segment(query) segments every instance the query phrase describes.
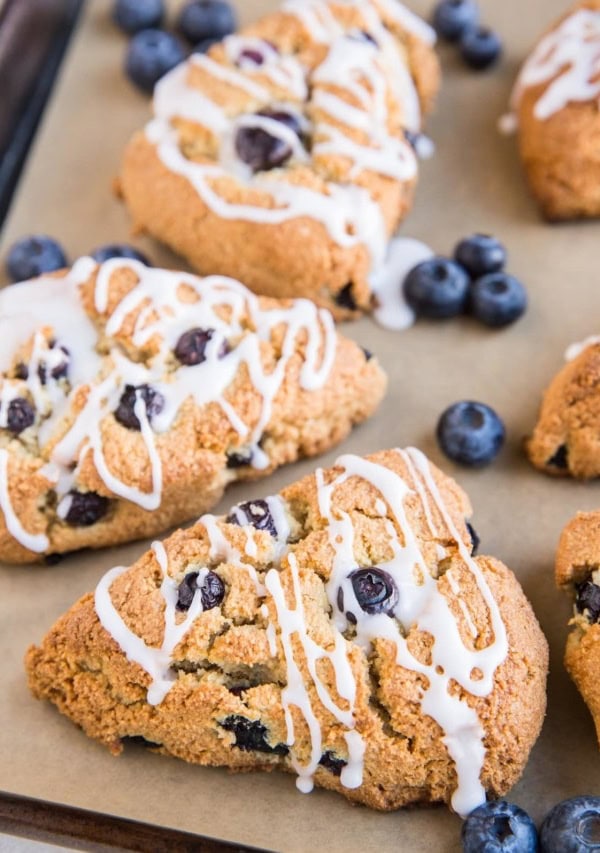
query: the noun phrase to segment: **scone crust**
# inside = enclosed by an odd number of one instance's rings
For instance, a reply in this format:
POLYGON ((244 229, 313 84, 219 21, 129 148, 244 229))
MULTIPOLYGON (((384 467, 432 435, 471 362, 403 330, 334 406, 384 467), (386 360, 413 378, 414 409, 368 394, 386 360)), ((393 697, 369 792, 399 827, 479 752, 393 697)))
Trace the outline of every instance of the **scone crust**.
MULTIPOLYGON (((183 401, 169 430, 155 434, 155 446, 161 462, 162 486, 159 507, 151 511, 114 493, 99 471, 91 449, 79 463, 76 487, 79 492, 93 492, 111 500, 108 513, 91 526, 74 526, 58 516, 55 486, 46 473, 53 450, 80 415, 97 375, 88 376, 92 385, 79 385, 69 398, 69 409, 43 445, 38 444, 36 426, 15 437, 7 430, 0 430, 0 448, 8 453, 6 487, 12 510, 30 535, 46 535, 49 544, 44 551, 32 552, 10 532, 5 514, 0 511, 0 559, 13 563, 26 563, 42 559, 48 554, 58 554, 86 548, 97 548, 154 535, 207 511, 219 501, 227 485, 235 479, 252 479, 269 474, 280 465, 322 452, 344 439, 352 427, 374 411, 385 392, 386 378, 375 358, 368 358, 357 344, 333 331, 336 355, 322 387, 305 388, 300 377, 306 357, 306 336, 298 335, 294 352, 287 362, 263 435, 262 447, 268 458, 266 468, 253 468, 250 464, 234 469, 227 466, 227 453, 243 442, 221 405, 213 401, 200 405, 191 397, 183 401)), ((106 335, 106 325, 117 305, 123 304, 140 277, 130 266, 116 267, 110 275, 110 297, 106 313, 98 312, 93 300, 99 268, 95 267, 81 287, 82 303, 97 331, 99 352, 106 353, 109 345, 127 354, 135 362, 153 357, 153 341, 138 346, 133 340, 135 311, 115 336, 106 335)), ((126 428, 109 412, 101 421, 103 456, 112 475, 129 487, 148 493, 153 484, 147 449, 140 431, 126 428)), ((258 423, 263 399, 242 361, 225 394, 228 403, 248 426, 258 423)), ((271 339, 260 344, 263 364, 274 366, 281 353, 283 331, 274 329, 271 339)), ((286 308, 293 304, 259 299, 260 310, 286 308)), ((22 382, 19 393, 27 396, 28 390, 22 382)))
MULTIPOLYGON (((164 166, 156 144, 144 130, 136 133, 125 150, 119 185, 121 193, 132 216, 135 230, 144 230, 184 256, 202 275, 216 272, 242 280, 258 293, 276 297, 304 296, 331 310, 337 319, 348 319, 371 307, 370 271, 373 264, 369 248, 362 242, 343 246, 333 239, 328 228, 319 219, 304 215, 273 224, 242 218, 225 218, 209 207, 189 179, 164 166)), ((391 235, 412 205, 416 178, 401 180, 362 167, 355 175, 350 157, 320 154, 304 168, 294 168, 291 178, 284 170, 272 170, 268 175, 319 192, 329 193, 328 184, 343 187, 353 184, 366 190, 379 208, 387 236, 391 235)), ((261 19, 241 32, 241 37, 261 39, 279 47, 284 53, 301 55, 303 63, 314 69, 324 58, 327 47, 315 40, 297 16, 282 10, 261 19)), ((439 63, 431 45, 386 16, 383 5, 378 11, 400 47, 424 114, 431 109, 440 81, 439 63)), ((227 116, 266 108, 239 89, 207 77, 201 69, 190 67, 189 79, 225 110, 227 116)), ((211 132, 190 121, 175 117, 173 121, 184 156, 205 164, 211 163, 216 141, 207 142, 211 132)), ((219 181, 218 194, 229 203, 272 206, 274 201, 231 177, 219 181)), ((329 1, 325 4, 343 28, 359 30, 366 27, 361 8, 329 1)), ((261 85, 270 90, 273 104, 295 100, 265 77, 258 76, 261 85)), ((325 91, 340 97, 355 108, 360 105, 343 85, 318 84, 325 91)), ((327 123, 365 145, 365 135, 330 117, 327 123)), ((225 48, 219 44, 210 49, 208 56, 220 63, 226 62, 225 48)), ((322 120, 324 113, 311 105, 311 120, 322 120)), ((393 134, 397 136, 402 123, 396 116, 393 134)), ((371 14, 378 6, 369 4, 371 14)))
MULTIPOLYGON (((517 111, 520 155, 530 188, 545 218, 555 222, 600 216, 600 122, 597 99, 581 102, 571 102, 550 117, 540 120, 534 113, 535 105, 553 82, 552 79, 525 89, 521 96, 517 111)), ((578 9, 589 9, 600 12, 600 1, 587 0, 575 5, 546 32, 552 32, 578 9)))
MULTIPOLYGON (((229 588, 225 615, 214 610, 205 613, 175 652, 177 660, 204 660, 204 670, 180 663, 176 684, 157 707, 144 701, 149 676, 129 660, 99 622, 92 595, 84 596, 53 628, 39 647, 30 647, 26 661, 30 686, 37 697, 50 699, 65 714, 116 754, 123 749, 123 738, 141 736, 165 753, 196 763, 243 769, 291 769, 288 755, 235 749, 235 738, 218 724, 230 716, 259 721, 266 727, 269 745, 277 750, 287 737, 280 690, 286 685, 286 663, 278 640, 276 657, 270 657, 265 626, 246 573, 222 565, 216 570, 228 580, 229 588), (261 672, 256 685, 236 692, 236 682, 253 679, 251 673, 261 672)), ((380 638, 369 652, 351 642, 347 653, 358 685, 354 717, 367 745, 362 786, 350 790, 325 766, 316 768, 315 783, 377 809, 388 810, 415 803, 449 801, 457 784, 455 768, 442 741, 443 729, 419 708, 423 677, 396 664, 394 643, 380 638)), ((546 701, 547 644, 524 593, 511 571, 492 557, 475 558, 496 601, 507 631, 508 654, 495 673, 492 692, 484 697, 467 696, 466 702, 477 711, 484 733, 486 755, 481 774, 482 785, 491 795, 503 795, 519 778, 542 723, 546 701)), ((302 599, 310 635, 326 646, 331 624, 323 585, 331 570, 333 556, 318 504, 318 482, 313 474, 281 492, 289 512, 300 529, 291 548, 300 569, 302 599)), ((451 606, 465 643, 487 644, 491 641, 488 609, 463 572, 460 555, 440 523, 440 538, 433 539, 417 493, 405 498, 406 515, 426 559, 440 570, 439 589, 452 598, 451 585, 444 575, 451 568, 462 584, 464 601, 479 632, 475 642, 456 600, 451 606), (437 563, 440 546, 447 552, 441 563, 437 563)), ((162 617, 156 605, 157 563, 150 551, 112 585, 112 598, 128 625, 148 643, 160 644, 162 617)), ((352 476, 336 493, 336 508, 351 514, 356 534, 355 552, 376 563, 387 550, 384 519, 377 518, 376 493, 369 482, 352 476)), ((209 549, 206 530, 201 521, 194 528, 176 533, 165 542, 170 571, 178 580, 189 562, 206 560, 209 549)), ((462 541, 471 546, 464 518, 471 512, 467 497, 455 482, 431 466, 432 476, 462 541)), ((339 726, 328 711, 315 700, 313 705, 323 732, 323 752, 335 756, 345 752, 339 726)), ((410 475, 397 451, 386 451, 366 458, 405 477, 410 475)), ((430 636, 414 627, 407 634, 410 647, 419 659, 427 660, 430 636)), ((233 545, 243 550, 244 530, 219 521, 220 530, 233 545)), ((255 536, 259 549, 254 564, 260 572, 268 563, 268 536, 255 536)), ((293 716, 305 761, 309 752, 301 718, 293 716)), ((290 564, 282 561, 282 586, 290 592, 290 564)), ((340 468, 324 472, 326 483, 340 468)), ((332 673, 323 676, 332 690, 332 673)), ((301 666, 304 678, 308 678, 305 661, 301 666)), ((441 522, 434 507, 434 522, 441 522)))
POLYGON ((600 476, 600 344, 590 344, 575 358, 567 362, 554 378, 545 392, 537 422, 532 435, 526 442, 527 453, 532 463, 544 472, 557 476, 571 476, 582 479, 590 479, 600 476))
MULTIPOLYGON (((562 530, 557 550, 555 571, 557 584, 574 598, 575 585, 590 579, 593 572, 600 568, 600 511, 579 512, 562 530)), ((597 675, 600 665, 600 625, 596 622, 591 623, 585 614, 575 612, 569 624, 570 629, 567 638, 564 660, 566 668, 582 696, 592 715, 598 739, 600 743, 600 686, 597 675)))

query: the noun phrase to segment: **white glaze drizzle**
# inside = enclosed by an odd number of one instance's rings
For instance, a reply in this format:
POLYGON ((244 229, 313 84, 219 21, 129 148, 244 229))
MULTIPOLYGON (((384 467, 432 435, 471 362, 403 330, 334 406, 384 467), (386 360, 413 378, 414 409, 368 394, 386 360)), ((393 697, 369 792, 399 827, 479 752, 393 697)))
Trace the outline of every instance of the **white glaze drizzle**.
POLYGON ((43 553, 48 547, 48 538, 43 534, 32 534, 24 528, 12 505, 8 489, 9 478, 8 474, 9 456, 8 451, 2 448, 0 452, 0 508, 4 516, 6 527, 11 536, 26 548, 37 553, 43 553))
MULTIPOLYGON (((311 159, 297 136, 284 124, 256 114, 256 108, 274 104, 273 93, 256 80, 261 79, 286 91, 291 101, 306 97, 306 72, 296 57, 282 55, 261 39, 231 35, 224 43, 228 66, 204 56, 194 55, 189 61, 217 79, 243 91, 254 100, 250 115, 228 120, 222 108, 189 84, 186 64, 175 69, 157 84, 154 101, 155 119, 147 125, 146 134, 164 165, 172 172, 187 179, 209 209, 222 219, 242 219, 268 225, 306 216, 321 223, 335 243, 345 248, 362 244, 368 249, 373 268, 381 264, 386 240, 386 228, 380 208, 366 189, 346 184, 328 182, 323 192, 286 181, 286 171, 256 174, 238 158, 234 143, 237 128, 249 125, 259 127, 287 142, 292 148, 289 170, 311 159), (188 161, 180 149, 178 135, 172 125, 174 117, 196 122, 208 128, 220 142, 217 162, 188 161), (266 206, 229 202, 214 188, 215 181, 226 176, 235 177, 238 181, 265 194, 266 206), (240 57, 244 49, 260 51, 262 65, 240 57)), ((369 130, 369 144, 360 144, 323 120, 315 129, 314 156, 341 156, 351 160, 350 181, 367 169, 398 181, 412 180, 418 171, 414 152, 404 139, 390 133, 387 126, 387 98, 391 84, 406 128, 419 131, 421 123, 419 99, 407 65, 393 36, 382 23, 378 7, 369 0, 349 0, 349 4, 357 6, 381 47, 347 37, 326 1, 320 0, 287 0, 281 11, 298 19, 315 42, 330 46, 323 63, 311 74, 311 84, 341 84, 358 99, 366 118, 361 121, 357 115, 361 110, 330 94, 328 101, 331 116, 339 119, 343 112, 352 128, 358 121, 369 130)), ((395 1, 385 3, 385 13, 393 22, 431 42, 430 28, 395 1)))
MULTIPOLYGON (((326 590, 332 612, 333 637, 327 648, 320 646, 309 634, 302 593, 301 570, 294 552, 288 548, 280 565, 267 571, 259 612, 265 621, 270 653, 276 655, 279 644, 285 660, 287 675, 282 697, 291 762, 298 775, 297 786, 302 792, 310 792, 322 752, 322 730, 314 704, 317 700, 343 729, 349 757, 341 775, 342 784, 348 788, 361 786, 366 742, 356 727, 355 717, 356 683, 348 655, 348 643, 342 633, 350 626, 346 614, 351 609, 356 633, 354 641, 368 650, 376 637, 384 637, 396 643, 398 665, 425 677, 420 699, 423 713, 433 718, 443 730, 442 738, 456 767, 457 787, 452 798, 453 808, 463 816, 486 799, 480 776, 485 757, 484 732, 475 710, 457 695, 449 694, 450 683, 456 683, 472 696, 485 697, 493 690, 495 673, 509 651, 506 630, 496 602, 478 564, 464 544, 439 491, 427 461, 419 450, 397 450, 409 473, 406 481, 391 469, 359 457, 344 454, 335 464, 341 471, 327 484, 320 468, 316 474, 319 507, 335 557, 326 590), (354 531, 350 515, 334 507, 335 489, 354 476, 363 479, 377 489, 376 510, 384 519, 393 558, 379 566, 391 575, 400 593, 393 616, 368 614, 356 602, 349 573, 358 567, 354 554, 354 531), (447 596, 439 591, 437 579, 431 575, 406 514, 405 497, 417 494, 433 537, 453 538, 464 570, 470 573, 488 609, 493 640, 483 649, 466 648, 447 596), (412 655, 404 634, 413 628, 430 634, 434 638, 429 665, 412 655), (302 764, 296 752, 296 735, 292 708, 299 712, 307 727, 310 739, 310 758, 302 764), (316 671, 319 660, 328 659, 335 677, 336 698, 332 695, 316 671), (281 570, 287 568, 291 589, 284 589, 281 570), (433 513, 437 513, 445 529, 440 532, 433 513), (343 594, 343 611, 338 606, 340 588, 343 594), (297 643, 302 647, 301 660, 296 656, 297 643), (302 661, 308 672, 308 678, 303 674, 302 661)), ((97 589, 96 604, 102 624, 120 644, 128 658, 139 662, 153 678, 153 697, 166 694, 172 683, 165 669, 167 648, 173 650, 193 621, 173 627, 169 614, 169 596, 174 595, 166 579, 161 588, 165 601, 165 637, 160 649, 150 649, 124 627, 110 600, 109 588, 123 568, 110 571, 97 589)), ((201 519, 211 541, 211 558, 241 565, 239 552, 230 544, 217 519, 207 515, 201 519)), ((450 569, 445 576, 470 634, 476 639, 479 633, 461 593, 460 584, 450 569)), ((166 554, 153 545, 165 579, 168 575, 166 554)), ((438 560, 447 552, 438 544, 438 560)))
POLYGON ((415 317, 414 313, 403 296, 403 282, 409 272, 417 265, 433 256, 432 250, 423 243, 411 238, 396 236, 390 241, 384 261, 371 272, 369 279, 370 286, 375 298, 374 317, 379 324, 388 329, 397 330, 404 329, 413 324, 415 317))
POLYGON ((578 357, 583 351, 589 347, 600 343, 600 335, 590 335, 581 341, 570 344, 565 351, 564 357, 566 361, 571 361, 578 357))
POLYGON ((506 132, 516 127, 515 116, 525 89, 542 84, 548 84, 535 103, 533 114, 540 121, 545 121, 570 103, 596 100, 600 95, 600 12, 589 9, 579 9, 566 17, 556 28, 542 38, 524 64, 518 76, 511 98, 511 116, 502 118, 501 129, 506 132))
MULTIPOLYGON (((21 284, 0 293, 1 329, 5 328, 14 351, 28 340, 10 335, 11 318, 19 332, 34 336, 26 380, 5 380, 0 387, 0 426, 5 426, 10 400, 27 390, 36 407, 40 456, 44 456, 46 443, 59 437, 40 472, 57 488, 59 517, 65 519, 69 506, 63 499, 77 483, 80 469, 90 452, 99 475, 110 492, 151 512, 161 505, 163 473, 157 436, 171 428, 183 403, 191 398, 199 407, 212 402, 219 404, 232 425, 253 451, 252 465, 261 470, 269 465, 269 458, 257 444, 272 415, 273 403, 285 378, 288 363, 295 354, 299 335, 306 339, 299 385, 306 391, 319 390, 327 381, 335 359, 337 340, 332 315, 307 300, 294 300, 288 308, 261 309, 259 299, 236 281, 218 276, 201 279, 192 275, 149 268, 137 261, 111 259, 98 268, 94 294, 95 309, 106 316, 113 273, 124 268, 135 274, 137 282, 105 318, 107 336, 113 338, 122 332, 124 322, 136 312, 131 338, 137 348, 156 340, 159 352, 146 364, 131 361, 113 341, 107 361, 103 363, 96 352, 98 334, 82 305, 79 288, 96 267, 91 259, 80 259, 66 277, 21 284), (144 402, 138 390, 134 408, 148 460, 151 488, 146 492, 120 479, 107 464, 102 427, 104 418, 115 411, 126 386, 151 385, 164 399, 163 409, 149 421, 144 402), (223 395, 244 364, 252 384, 262 399, 258 420, 253 426, 246 424, 223 395), (173 364, 173 349, 183 332, 198 327, 215 332, 205 350, 205 362, 194 366, 173 364), (285 327, 278 361, 266 369, 261 358, 261 342, 270 340, 275 328, 285 327), (51 377, 51 370, 67 357, 58 345, 64 345, 68 352, 70 386, 51 377), (65 432, 61 422, 84 387, 88 397, 65 432), (39 329, 47 327, 58 341, 54 349, 49 349, 39 329), (184 285, 196 294, 197 302, 180 300, 180 288, 184 285), (47 384, 42 385, 37 371, 44 365, 47 384), (219 355, 225 340, 232 346, 225 356, 219 355), (227 323, 219 313, 225 309, 230 313, 227 323), (247 318, 252 334, 246 331, 242 319, 247 318)), ((11 533, 26 547, 33 543, 39 551, 42 538, 30 538, 13 520, 11 533)), ((1 354, 5 371, 9 369, 12 359, 7 348, 1 354)), ((10 503, 5 499, 5 518, 11 515, 10 503)))

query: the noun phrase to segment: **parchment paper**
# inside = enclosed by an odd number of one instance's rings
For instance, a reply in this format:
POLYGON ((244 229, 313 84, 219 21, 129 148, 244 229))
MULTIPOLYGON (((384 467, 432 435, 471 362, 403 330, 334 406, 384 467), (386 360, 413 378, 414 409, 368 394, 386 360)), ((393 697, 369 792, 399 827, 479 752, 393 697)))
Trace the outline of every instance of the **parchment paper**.
MULTIPOLYGON (((579 793, 600 793, 600 762, 590 716, 561 666, 570 604, 553 586, 554 549, 561 528, 576 510, 600 507, 600 483, 584 484, 549 479, 531 468, 523 456, 520 442, 533 425, 542 389, 561 364, 566 345, 600 330, 599 223, 551 226, 541 222, 522 181, 514 140, 499 136, 495 123, 504 110, 517 67, 541 30, 567 6, 558 0, 485 0, 482 15, 504 38, 505 56, 499 68, 479 75, 463 68, 452 49, 443 45, 444 87, 429 128, 438 148, 434 160, 424 164, 416 206, 403 230, 446 253, 461 236, 481 229, 501 237, 510 249, 510 270, 526 282, 532 303, 524 319, 506 331, 486 331, 468 319, 441 323, 420 323, 405 333, 385 332, 368 318, 344 330, 378 355, 390 376, 390 389, 380 413, 346 442, 342 451, 363 453, 394 445, 417 445, 458 478, 472 498, 483 551, 502 558, 519 576, 551 644, 549 707, 545 726, 523 778, 509 796, 540 819, 555 801, 579 793), (478 473, 456 468, 442 457, 433 437, 437 418, 447 404, 468 397, 492 404, 507 422, 508 445, 493 467, 478 473)), ((39 641, 55 619, 112 566, 133 561, 147 545, 139 544, 71 557, 56 567, 0 567, 0 789, 268 848, 289 851, 459 851, 460 820, 443 807, 382 814, 349 805, 335 794, 315 790, 309 797, 296 792, 293 777, 279 774, 230 775, 227 771, 200 768, 131 748, 116 760, 50 707, 29 697, 21 662, 27 645, 39 641)), ((129 136, 149 115, 149 102, 128 83, 121 71, 126 41, 108 21, 109 0, 88 2, 3 234, 1 254, 17 236, 40 231, 61 239, 72 259, 105 242, 128 239, 129 217, 111 193, 111 181, 119 167, 120 153, 129 136)), ((267 482, 230 489, 220 510, 239 500, 270 493, 314 468, 311 460, 280 471, 267 482)), ((183 263, 151 241, 137 240, 155 262, 176 268, 183 263)), ((275 0, 237 0, 243 21, 276 6, 275 0)), ((431 3, 414 0, 413 8, 427 14, 431 3)), ((334 450, 320 461, 330 465, 338 454, 334 450)))

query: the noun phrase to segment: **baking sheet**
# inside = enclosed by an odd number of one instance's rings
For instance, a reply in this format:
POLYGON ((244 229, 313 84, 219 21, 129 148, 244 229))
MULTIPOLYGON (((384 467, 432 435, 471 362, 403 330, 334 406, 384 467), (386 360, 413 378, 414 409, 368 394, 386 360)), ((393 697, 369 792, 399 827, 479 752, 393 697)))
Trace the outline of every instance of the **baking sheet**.
MULTIPOLYGON (((500 68, 479 75, 462 68, 452 48, 443 45, 444 86, 429 128, 438 148, 434 159, 424 164, 417 202, 403 232, 427 241, 439 252, 449 251, 460 236, 479 230, 496 234, 509 245, 509 270, 527 282, 532 307, 523 320, 503 332, 481 329, 468 319, 441 323, 420 323, 404 333, 385 332, 367 318, 343 330, 377 354, 390 374, 389 394, 376 418, 353 433, 342 451, 364 453, 395 445, 418 445, 468 490, 475 509, 473 522, 482 539, 482 552, 499 556, 518 574, 550 641, 549 715, 522 780, 509 796, 539 819, 558 799, 582 793, 600 793, 600 763, 591 719, 561 665, 569 605, 552 583, 554 549, 562 526, 576 510, 600 507, 600 483, 584 484, 549 479, 531 468, 522 455, 521 442, 533 425, 542 389, 560 365, 567 344, 600 330, 599 251, 600 223, 548 226, 540 220, 522 182, 513 139, 499 136, 495 124, 505 105, 518 65, 541 30, 567 6, 557 0, 487 0, 481 3, 484 20, 502 34, 506 53, 500 68), (436 420, 447 404, 468 397, 492 404, 508 424, 508 444, 494 466, 478 473, 457 468, 443 458, 433 439, 436 420)), ((266 848, 289 851, 460 851, 460 820, 442 806, 381 815, 349 804, 333 793, 316 791, 307 796, 297 793, 292 775, 242 774, 187 765, 133 748, 116 760, 47 705, 34 701, 28 694, 21 664, 27 645, 40 640, 53 621, 112 566, 133 561, 146 545, 141 543, 66 559, 56 567, 0 567, 0 656, 3 679, 0 694, 0 789, 266 848)), ((127 137, 149 117, 149 101, 130 86, 121 73, 126 40, 109 24, 109 0, 88 2, 2 237, 0 252, 23 233, 44 232, 60 238, 73 259, 100 244, 128 238, 128 215, 110 192, 127 137)), ((283 470, 253 488, 252 497, 270 493, 313 469, 311 460, 283 470)), ((242 19, 247 21, 276 6, 275 0, 237 0, 242 19)), ((136 241, 157 265, 183 266, 173 255, 144 239, 136 241)), ((247 485, 231 488, 219 509, 250 496, 247 485)), ((431 3, 413 0, 412 7, 427 14, 431 3)), ((330 465, 338 454, 334 449, 320 461, 330 465)))

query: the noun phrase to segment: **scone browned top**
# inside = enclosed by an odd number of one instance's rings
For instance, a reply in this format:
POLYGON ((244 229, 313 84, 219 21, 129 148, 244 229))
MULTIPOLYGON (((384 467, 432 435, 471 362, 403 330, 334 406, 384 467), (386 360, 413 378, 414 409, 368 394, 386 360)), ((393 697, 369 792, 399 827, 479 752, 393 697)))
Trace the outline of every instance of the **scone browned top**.
POLYGON ((571 476, 583 479, 591 479, 600 476, 600 343, 597 335, 568 347, 566 363, 553 379, 545 392, 536 425, 527 443, 527 451, 530 459, 534 465, 547 473, 558 476, 571 476))
POLYGON ((278 11, 211 47, 207 54, 194 54, 156 84, 153 120, 132 141, 123 160, 122 191, 136 223, 183 254, 200 272, 217 271, 240 277, 258 292, 270 295, 304 295, 323 302, 341 315, 369 306, 368 270, 383 260, 387 239, 410 204, 418 167, 413 145, 422 127, 422 112, 429 107, 438 86, 438 65, 431 46, 435 35, 428 25, 395 0, 286 0, 278 11), (217 252, 212 243, 227 243, 227 251, 217 252), (202 229, 196 228, 193 218, 202 219, 202 229))
POLYGON ((118 753, 127 737, 140 737, 170 754, 201 764, 296 771, 300 790, 309 791, 315 783, 377 808, 390 809, 416 802, 447 801, 463 815, 485 800, 485 793, 503 794, 519 777, 540 728, 545 708, 546 644, 530 606, 512 572, 491 557, 472 557, 472 539, 464 517, 471 512, 466 494, 415 449, 385 451, 369 457, 341 456, 333 469, 320 470, 271 498, 241 503, 226 517, 205 516, 193 527, 155 544, 134 566, 114 568, 54 626, 40 647, 29 649, 27 664, 31 686, 36 696, 48 698, 91 735, 118 753))
POLYGON ((226 484, 237 477, 257 476, 299 456, 317 453, 343 438, 354 424, 371 414, 383 394, 386 381, 374 358, 337 334, 330 314, 305 300, 278 301, 254 297, 241 283, 220 277, 205 278, 150 268, 136 261, 114 259, 100 266, 84 257, 69 272, 7 288, 0 295, 1 335, 0 390, 0 558, 21 562, 39 555, 113 543, 153 534, 207 510, 219 499, 226 484))
POLYGON ((519 131, 519 146, 528 180, 545 216, 551 220, 560 220, 600 216, 600 171, 597 154, 600 127, 597 105, 600 89, 599 67, 600 59, 600 3, 596 0, 587 0, 576 4, 543 35, 524 64, 513 91, 511 105, 519 131))

